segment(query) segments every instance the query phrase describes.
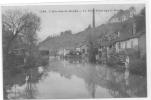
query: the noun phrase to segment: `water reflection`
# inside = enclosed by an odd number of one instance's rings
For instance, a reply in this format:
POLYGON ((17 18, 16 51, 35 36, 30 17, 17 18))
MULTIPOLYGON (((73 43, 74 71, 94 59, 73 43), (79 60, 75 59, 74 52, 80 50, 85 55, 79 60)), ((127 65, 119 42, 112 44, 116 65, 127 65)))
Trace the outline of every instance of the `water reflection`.
POLYGON ((103 65, 84 63, 81 61, 74 61, 72 58, 72 61, 66 60, 60 60, 55 58, 50 61, 48 66, 43 67, 43 66, 37 67, 39 68, 32 68, 23 73, 19 73, 13 77, 14 81, 10 80, 5 80, 7 84, 5 84, 7 97, 11 98, 25 98, 29 99, 38 98, 44 99, 57 98, 67 99, 68 98, 72 99, 73 98, 96 98, 117 97, 145 97, 147 93, 146 80, 147 79, 141 76, 131 74, 127 68, 124 73, 119 71, 118 71, 114 68, 103 65), (15 86, 16 90, 14 92, 14 88, 15 86), (13 96, 12 93, 16 93, 13 96))
POLYGON ((40 81, 43 76, 46 76, 46 72, 45 75, 42 71, 42 69, 40 67, 36 68, 31 67, 31 68, 26 69, 24 68, 20 68, 19 70, 13 69, 7 71, 9 72, 4 74, 8 74, 4 76, 4 98, 11 99, 21 99, 25 98, 27 99, 31 99, 35 98, 37 90, 35 89, 37 89, 36 84, 37 83, 40 81), (17 73, 14 72, 18 71, 17 72, 17 73), (41 70, 39 70, 40 68, 41 70))

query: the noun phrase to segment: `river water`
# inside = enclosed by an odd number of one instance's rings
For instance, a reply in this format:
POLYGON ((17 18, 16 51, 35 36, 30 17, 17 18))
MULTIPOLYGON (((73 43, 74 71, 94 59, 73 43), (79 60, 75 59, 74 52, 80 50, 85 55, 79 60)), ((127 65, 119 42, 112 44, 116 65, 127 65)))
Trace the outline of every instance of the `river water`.
POLYGON ((76 61, 69 61, 56 59, 52 59, 47 66, 41 66, 34 68, 31 69, 25 73, 24 72, 13 74, 11 74, 11 77, 4 81, 5 91, 4 91, 8 99, 64 99, 85 98, 103 98, 134 97, 146 97, 147 93, 147 91, 146 78, 142 76, 136 75, 131 74, 128 69, 121 71, 116 70, 115 68, 104 65, 85 63, 80 62, 76 61))

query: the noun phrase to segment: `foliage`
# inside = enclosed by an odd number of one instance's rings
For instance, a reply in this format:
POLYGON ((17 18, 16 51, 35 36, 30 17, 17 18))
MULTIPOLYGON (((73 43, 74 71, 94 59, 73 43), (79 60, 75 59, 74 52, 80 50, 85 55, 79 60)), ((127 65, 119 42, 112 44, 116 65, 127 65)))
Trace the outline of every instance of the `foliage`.
POLYGON ((120 61, 120 55, 127 56, 129 56, 130 60, 130 65, 129 69, 131 73, 141 75, 146 76, 146 56, 144 55, 145 56, 141 58, 140 55, 139 51, 138 51, 134 49, 127 49, 124 51, 122 51, 118 53, 111 54, 110 57, 107 62, 107 65, 111 66, 115 65, 114 66, 122 64, 118 61, 120 61))
MULTIPOLYGON (((41 30, 40 29, 40 18, 35 14, 31 12, 23 12, 19 10, 7 10, 9 11, 5 11, 2 15, 2 27, 3 45, 3 61, 4 89, 4 98, 7 98, 7 94, 6 90, 11 87, 15 84, 19 84, 20 85, 25 84, 25 78, 27 73, 25 73, 38 65, 38 60, 40 60, 40 57, 37 44, 37 31, 41 30), (13 54, 12 52, 17 49, 19 51, 24 50, 24 52, 20 53, 13 54)), ((34 81, 38 81, 39 75, 38 75, 34 81)), ((38 74, 37 70, 33 70, 37 72, 36 74, 38 74)), ((33 75, 32 75, 32 76, 36 77, 33 75)))
POLYGON ((119 55, 117 53, 114 53, 110 54, 110 56, 107 61, 107 65, 111 66, 115 66, 119 64, 119 55))
POLYGON ((72 33, 72 31, 70 30, 66 30, 65 32, 61 32, 61 35, 71 35, 72 33))
POLYGON ((136 32, 140 32, 147 29, 145 29, 146 27, 146 23, 145 16, 135 16, 136 30, 136 32))
POLYGON ((7 53, 8 53, 12 45, 16 45, 17 44, 12 44, 14 40, 18 39, 16 38, 20 38, 23 40, 19 42, 22 42, 27 45, 32 44, 35 42, 36 38, 36 33, 40 28, 40 18, 36 15, 30 12, 22 13, 21 11, 17 10, 10 10, 6 11, 6 12, 2 14, 2 20, 3 28, 2 26, 3 36, 3 40, 4 42, 3 47, 6 47, 2 49, 6 49, 7 53))
MULTIPOLYGON (((24 58, 33 58, 30 60, 29 61, 33 63, 33 62, 36 63, 36 60, 38 56, 37 41, 37 31, 41 30, 40 29, 40 23, 41 25, 40 19, 37 15, 31 12, 25 12, 18 10, 7 10, 9 11, 5 11, 2 15, 2 28, 3 44, 3 48, 4 68, 11 67, 12 67, 13 62, 16 62, 18 57, 17 55, 15 56, 13 57, 15 58, 10 57, 10 52, 14 50, 15 49, 19 49, 24 48, 24 55, 23 53, 20 57, 22 60, 23 61, 24 58), (7 62, 10 61, 9 63, 7 62), (13 61, 12 63, 10 62, 13 61)), ((22 61, 22 66, 24 63, 22 61)), ((16 67, 15 65, 14 67, 16 67)))
POLYGON ((131 59, 130 66, 130 70, 129 68, 130 72, 131 72, 135 74, 146 76, 147 72, 146 74, 147 69, 146 62, 146 56, 142 57, 144 58, 139 58, 131 59))

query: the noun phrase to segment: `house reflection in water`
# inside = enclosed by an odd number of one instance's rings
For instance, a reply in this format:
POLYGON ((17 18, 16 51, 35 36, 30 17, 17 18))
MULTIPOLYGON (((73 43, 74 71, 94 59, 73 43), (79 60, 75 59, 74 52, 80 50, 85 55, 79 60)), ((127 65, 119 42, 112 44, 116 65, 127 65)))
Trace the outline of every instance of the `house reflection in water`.
MULTIPOLYGON (((147 93, 146 80, 144 77, 136 75, 131 74, 127 68, 124 72, 118 71, 111 67, 100 65, 85 63, 86 64, 80 63, 71 63, 67 61, 57 60, 56 59, 49 62, 52 62, 47 66, 43 67, 44 71, 41 73, 39 73, 37 68, 37 71, 33 70, 27 74, 26 73, 26 78, 28 74, 27 82, 24 83, 24 85, 20 85, 25 89, 20 89, 19 92, 25 94, 25 96, 18 94, 19 96, 15 98, 17 98, 22 97, 20 98, 31 99, 35 98, 44 99, 48 99, 53 98, 57 99, 59 98, 63 99, 72 98, 99 98, 120 97, 145 97, 147 93)), ((26 79, 25 76, 24 79, 26 79)), ((18 84, 17 87, 19 87, 18 84)))

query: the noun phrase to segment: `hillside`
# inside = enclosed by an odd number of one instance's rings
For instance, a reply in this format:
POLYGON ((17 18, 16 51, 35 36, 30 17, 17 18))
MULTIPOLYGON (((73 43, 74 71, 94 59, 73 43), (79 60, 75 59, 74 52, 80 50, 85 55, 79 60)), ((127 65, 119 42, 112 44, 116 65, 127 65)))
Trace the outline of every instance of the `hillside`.
POLYGON ((79 32, 75 34, 64 34, 59 36, 53 37, 49 37, 42 42, 40 44, 40 46, 39 44, 41 51, 42 49, 46 50, 44 49, 50 49, 48 50, 52 49, 55 50, 53 49, 69 48, 73 48, 77 46, 79 44, 84 41, 87 41, 89 35, 91 34, 92 40, 94 40, 94 41, 98 38, 100 38, 103 34, 107 34, 108 32, 108 34, 118 31, 116 30, 120 30, 122 25, 120 24, 122 23, 112 23, 114 24, 108 23, 110 24, 103 24, 95 28, 86 29, 83 31, 79 32))
POLYGON ((79 44, 82 42, 87 41, 89 38, 90 35, 93 42, 94 41, 106 34, 108 34, 108 35, 119 31, 119 33, 120 31, 123 38, 129 35, 130 33, 131 35, 132 29, 132 23, 135 22, 136 22, 136 33, 137 33, 142 30, 144 30, 145 24, 144 17, 142 16, 137 16, 133 18, 131 18, 128 20, 122 23, 119 22, 115 23, 109 23, 100 25, 94 28, 90 28, 90 27, 87 28, 83 31, 79 32, 75 34, 71 34, 73 33, 69 31, 62 32, 60 36, 53 37, 49 37, 39 44, 39 48, 42 50, 54 50, 64 48, 74 48, 79 44))
POLYGON ((85 41, 87 34, 89 34, 89 30, 84 30, 84 31, 74 34, 67 34, 65 33, 59 36, 53 37, 49 37, 47 38, 39 44, 41 50, 42 49, 50 49, 48 50, 53 49, 70 48, 74 48, 75 47, 80 43, 84 41, 85 41))

